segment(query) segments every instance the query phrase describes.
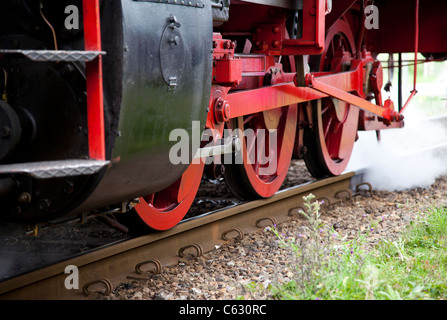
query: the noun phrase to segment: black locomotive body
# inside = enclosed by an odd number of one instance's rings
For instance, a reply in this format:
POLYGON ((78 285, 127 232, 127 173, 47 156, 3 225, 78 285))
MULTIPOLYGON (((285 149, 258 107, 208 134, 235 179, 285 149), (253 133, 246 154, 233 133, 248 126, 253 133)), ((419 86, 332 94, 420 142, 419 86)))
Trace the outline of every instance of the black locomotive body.
POLYGON ((174 142, 169 141, 169 132, 176 128, 183 128, 190 132, 192 121, 205 121, 211 86, 212 49, 212 15, 210 6, 169 5, 155 1, 125 1, 107 0, 100 3, 103 62, 104 125, 106 148, 106 161, 89 161, 88 126, 86 96, 86 64, 81 57, 78 61, 60 61, 50 55, 56 50, 69 52, 84 51, 83 16, 83 1, 47 1, 15 0, 3 4, 0 13, 0 64, 2 76, 0 81, 4 94, 0 104, 2 137, 0 143, 0 199, 1 207, 0 218, 12 221, 35 222, 50 219, 67 212, 93 209, 131 199, 163 189, 173 183, 185 171, 185 165, 173 165, 169 160, 169 151, 174 142), (72 4, 79 9, 79 29, 67 29, 65 23, 68 16, 63 10, 72 4), (34 61, 24 54, 48 54, 47 60, 34 61), (39 175, 41 170, 49 172, 49 176, 39 175))

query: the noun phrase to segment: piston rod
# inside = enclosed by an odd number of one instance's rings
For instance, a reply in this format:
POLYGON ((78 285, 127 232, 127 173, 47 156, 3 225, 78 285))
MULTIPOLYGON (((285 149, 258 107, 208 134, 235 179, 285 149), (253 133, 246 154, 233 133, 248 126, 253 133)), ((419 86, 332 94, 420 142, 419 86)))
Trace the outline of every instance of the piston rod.
MULTIPOLYGON (((230 142, 223 144, 219 144, 223 139, 217 141, 217 145, 213 146, 206 147, 200 148, 197 151, 193 159, 197 159, 210 157, 223 154, 234 153, 238 152, 241 148, 241 142, 239 138, 235 137, 233 137, 230 142)), ((231 139, 227 139, 225 140, 229 140, 231 139)))

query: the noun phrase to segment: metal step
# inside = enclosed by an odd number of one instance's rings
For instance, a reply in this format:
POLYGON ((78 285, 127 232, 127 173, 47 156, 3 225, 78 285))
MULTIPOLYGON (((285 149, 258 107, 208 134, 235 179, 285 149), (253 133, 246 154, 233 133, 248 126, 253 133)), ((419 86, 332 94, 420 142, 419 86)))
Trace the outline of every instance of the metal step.
POLYGON ((83 51, 49 50, 12 50, 0 49, 0 54, 16 54, 24 56, 29 59, 35 61, 65 61, 69 62, 80 61, 91 61, 100 55, 104 55, 107 53, 103 51, 83 51))
POLYGON ((46 179, 95 174, 110 163, 110 161, 89 160, 75 159, 70 160, 50 161, 38 162, 22 163, 16 164, 0 165, 0 174, 27 174, 38 179, 46 179))

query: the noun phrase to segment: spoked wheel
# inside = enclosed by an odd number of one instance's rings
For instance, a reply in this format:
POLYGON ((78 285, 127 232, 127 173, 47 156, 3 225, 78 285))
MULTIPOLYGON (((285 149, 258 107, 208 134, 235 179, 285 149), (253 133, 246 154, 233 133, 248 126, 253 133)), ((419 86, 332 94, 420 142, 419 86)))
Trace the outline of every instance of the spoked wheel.
MULTIPOLYGON (((235 129, 242 143, 242 147, 231 164, 225 163, 225 180, 228 187, 235 196, 242 200, 247 200, 270 197, 278 191, 284 181, 289 167, 293 152, 295 140, 297 121, 297 105, 290 105, 233 119, 228 125, 231 129, 235 129)), ((293 56, 283 59, 283 67, 286 72, 296 72, 295 60, 293 56)), ((289 35, 286 30, 286 38, 289 35)))
POLYGON ((134 233, 139 234, 144 233, 151 229, 159 231, 170 229, 179 223, 189 210, 196 196, 201 180, 204 168, 204 163, 199 164, 191 164, 188 168, 178 180, 167 188, 156 193, 139 198, 139 203, 129 212, 123 215, 123 219, 122 223, 129 227, 134 233))
POLYGON ((239 133, 242 144, 239 164, 237 155, 234 164, 225 164, 225 179, 229 188, 236 197, 244 200, 270 197, 280 188, 284 180, 288 170, 293 150, 296 129, 297 117, 297 107, 294 105, 258 113, 234 119, 232 123, 233 128, 239 133))
MULTIPOLYGON (((317 101, 313 101, 313 127, 309 128, 304 131, 304 143, 307 147, 307 151, 304 157, 305 162, 308 169, 313 176, 317 178, 328 176, 340 175, 345 169, 350 159, 357 133, 359 109, 342 101, 328 97, 317 101)), ((351 54, 355 54, 355 42, 348 23, 344 20, 338 20, 330 29, 327 33, 326 37, 325 50, 321 56, 314 60, 309 62, 312 71, 327 71, 340 72, 349 70, 352 57, 351 54)))

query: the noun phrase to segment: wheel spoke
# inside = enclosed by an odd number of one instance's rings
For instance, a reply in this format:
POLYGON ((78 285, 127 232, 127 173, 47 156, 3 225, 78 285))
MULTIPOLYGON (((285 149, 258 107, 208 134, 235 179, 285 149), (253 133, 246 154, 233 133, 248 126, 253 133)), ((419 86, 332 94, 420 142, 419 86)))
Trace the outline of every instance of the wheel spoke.
POLYGON ((321 115, 323 116, 326 114, 324 113, 330 112, 331 109, 330 108, 328 105, 325 105, 321 112, 321 115))
POLYGON ((252 114, 247 116, 244 118, 243 124, 245 125, 251 121, 258 116, 256 114, 252 114))
POLYGON ((255 172, 259 177, 260 173, 260 168, 266 163, 266 159, 268 161, 265 156, 266 144, 265 146, 266 140, 265 134, 266 135, 265 131, 262 131, 260 139, 257 139, 256 156, 255 172))
POLYGON ((334 120, 334 118, 332 117, 328 119, 327 123, 325 123, 324 134, 325 139, 327 139, 329 135, 330 133, 331 135, 333 131, 332 128, 332 124, 334 120))
POLYGON ((256 161, 255 157, 256 153, 256 136, 254 135, 250 135, 250 136, 245 138, 247 144, 246 147, 246 152, 249 163, 254 164, 256 161))

